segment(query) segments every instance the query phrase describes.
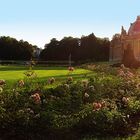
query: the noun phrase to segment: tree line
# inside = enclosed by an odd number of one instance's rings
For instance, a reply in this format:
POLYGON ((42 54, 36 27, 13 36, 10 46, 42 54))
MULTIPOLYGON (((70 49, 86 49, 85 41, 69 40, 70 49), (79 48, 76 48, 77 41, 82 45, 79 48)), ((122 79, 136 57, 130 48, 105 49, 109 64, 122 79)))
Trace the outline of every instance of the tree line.
MULTIPOLYGON (((71 56, 72 61, 83 61, 87 60, 94 61, 108 61, 109 59, 109 50, 110 42, 108 38, 100 38, 96 37, 93 33, 87 36, 82 36, 81 38, 65 37, 61 40, 59 41, 55 38, 51 39, 50 43, 46 44, 45 45, 44 49, 41 52, 39 56, 40 60, 51 61, 64 61, 69 59, 69 56, 71 56)), ((26 41, 21 40, 19 41, 14 38, 2 36, 0 38, 0 60, 30 60, 34 55, 35 54, 35 50, 40 49, 36 46, 31 44, 26 41)))
POLYGON ((42 60, 51 61, 49 60, 55 61, 64 60, 68 60, 70 55, 71 55, 71 59, 74 61, 83 61, 87 60, 92 61, 108 61, 109 59, 109 50, 110 42, 108 38, 100 38, 96 37, 93 33, 87 36, 82 36, 81 38, 65 37, 61 40, 59 41, 55 38, 52 39, 49 44, 46 44, 40 55, 40 59, 42 60))
POLYGON ((38 47, 33 45, 32 45, 27 42, 28 41, 24 41, 22 40, 18 41, 14 38, 3 36, 1 36, 0 39, 0 60, 30 60, 33 56, 34 49, 38 47))

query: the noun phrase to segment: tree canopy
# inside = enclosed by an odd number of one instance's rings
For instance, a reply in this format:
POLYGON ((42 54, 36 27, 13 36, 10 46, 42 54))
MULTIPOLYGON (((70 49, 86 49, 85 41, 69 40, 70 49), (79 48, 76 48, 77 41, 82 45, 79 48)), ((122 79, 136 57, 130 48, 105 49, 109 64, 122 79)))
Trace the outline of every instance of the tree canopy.
POLYGON ((82 36, 81 38, 65 37, 61 40, 59 41, 54 38, 50 41, 50 43, 45 45, 45 47, 42 52, 41 51, 40 58, 43 60, 48 60, 46 61, 53 60, 68 60, 69 55, 71 54, 72 58, 73 61, 88 60, 101 61, 105 61, 109 59, 109 50, 110 42, 108 38, 100 38, 96 37, 93 33, 87 36, 82 36))
POLYGON ((27 60, 31 59, 31 58, 33 55, 34 48, 35 48, 37 47, 30 44, 26 41, 25 41, 22 40, 18 41, 14 38, 2 36, 0 38, 0 60, 27 60))

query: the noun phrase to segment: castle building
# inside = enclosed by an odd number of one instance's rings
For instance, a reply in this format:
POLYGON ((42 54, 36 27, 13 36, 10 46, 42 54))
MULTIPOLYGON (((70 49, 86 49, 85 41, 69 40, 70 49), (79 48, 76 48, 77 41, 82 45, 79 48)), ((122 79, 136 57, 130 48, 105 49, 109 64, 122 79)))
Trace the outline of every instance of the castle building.
POLYGON ((133 49, 134 55, 137 60, 140 60, 140 16, 138 16, 135 22, 130 24, 130 28, 129 28, 128 32, 125 30, 123 26, 122 25, 121 34, 115 34, 112 39, 110 49, 110 58, 109 56, 110 61, 121 61, 123 58, 124 51, 129 47, 131 47, 133 49))

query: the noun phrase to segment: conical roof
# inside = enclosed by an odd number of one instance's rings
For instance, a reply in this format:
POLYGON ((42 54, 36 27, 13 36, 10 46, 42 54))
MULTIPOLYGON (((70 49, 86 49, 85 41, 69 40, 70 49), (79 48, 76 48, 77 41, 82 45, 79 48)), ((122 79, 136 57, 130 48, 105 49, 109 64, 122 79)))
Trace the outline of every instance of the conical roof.
POLYGON ((134 23, 131 23, 131 25, 129 29, 128 34, 129 35, 131 36, 132 34, 132 36, 139 35, 140 35, 140 17, 139 15, 134 23))

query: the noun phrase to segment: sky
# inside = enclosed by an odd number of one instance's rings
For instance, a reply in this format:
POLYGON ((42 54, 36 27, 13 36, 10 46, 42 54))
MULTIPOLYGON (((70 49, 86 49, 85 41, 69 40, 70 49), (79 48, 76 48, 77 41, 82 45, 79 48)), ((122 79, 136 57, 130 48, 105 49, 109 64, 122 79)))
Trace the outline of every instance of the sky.
POLYGON ((115 33, 120 33, 121 27, 123 25, 125 29, 129 30, 130 23, 134 22, 139 14, 140 16, 140 0, 0 0, 0 36, 8 36, 16 38, 18 40, 22 39, 30 43, 39 47, 43 48, 45 44, 49 42, 52 38, 56 38, 59 40, 65 36, 80 37, 83 35, 88 35, 94 33, 98 37, 107 37, 111 39, 115 33))

